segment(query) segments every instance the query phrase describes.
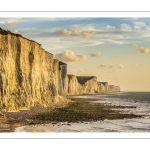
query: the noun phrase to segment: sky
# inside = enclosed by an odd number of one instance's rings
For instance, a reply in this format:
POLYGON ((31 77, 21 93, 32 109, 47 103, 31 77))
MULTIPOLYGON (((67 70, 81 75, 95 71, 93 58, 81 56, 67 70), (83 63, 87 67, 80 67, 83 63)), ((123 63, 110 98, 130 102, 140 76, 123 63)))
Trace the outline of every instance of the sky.
POLYGON ((14 33, 18 33, 27 38, 35 41, 41 44, 44 49, 49 52, 53 54, 55 58, 67 63, 68 70, 68 74, 73 74, 79 76, 83 75, 86 76, 96 76, 100 82, 107 82, 111 85, 117 85, 121 87, 121 91, 150 91, 150 18, 93 18, 95 17, 89 18, 88 17, 82 18, 39 18, 0 18, 0 26, 2 29, 9 30, 14 33))

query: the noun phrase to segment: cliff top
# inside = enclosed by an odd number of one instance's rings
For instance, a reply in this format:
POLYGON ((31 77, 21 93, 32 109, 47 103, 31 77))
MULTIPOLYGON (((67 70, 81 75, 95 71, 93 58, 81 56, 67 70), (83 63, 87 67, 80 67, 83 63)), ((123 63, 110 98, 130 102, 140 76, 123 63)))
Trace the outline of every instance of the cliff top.
POLYGON ((22 37, 24 39, 28 40, 32 42, 34 42, 41 46, 42 45, 32 40, 26 38, 20 34, 16 34, 11 32, 12 31, 7 30, 7 31, 2 29, 1 27, 0 29, 0 34, 3 35, 8 35, 8 34, 18 37, 22 37))
POLYGON ((85 82, 94 78, 98 78, 95 76, 77 76, 77 79, 80 84, 84 84, 85 82))
POLYGON ((108 85, 108 82, 99 82, 103 84, 107 83, 108 85))
POLYGON ((61 61, 59 61, 59 65, 67 65, 67 64, 61 61))

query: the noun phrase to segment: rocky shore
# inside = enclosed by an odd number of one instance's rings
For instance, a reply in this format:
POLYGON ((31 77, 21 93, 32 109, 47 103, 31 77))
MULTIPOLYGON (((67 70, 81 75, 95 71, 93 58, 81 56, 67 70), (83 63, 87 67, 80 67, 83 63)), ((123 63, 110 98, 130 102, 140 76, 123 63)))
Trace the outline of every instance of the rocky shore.
POLYGON ((89 99, 73 98, 75 99, 71 99, 71 101, 67 103, 52 103, 47 107, 46 108, 41 106, 31 108, 30 110, 23 110, 19 112, 6 112, 4 113, 5 117, 1 118, 0 119, 1 128, 0 132, 14 132, 15 128, 28 125, 30 126, 40 124, 46 124, 50 123, 54 125, 55 124, 57 124, 65 122, 66 122, 68 126, 71 123, 81 123, 85 122, 102 121, 108 119, 108 120, 121 119, 123 119, 140 118, 144 116, 133 114, 129 114, 123 113, 119 110, 122 109, 129 108, 134 109, 137 107, 133 106, 123 106, 119 105, 119 106, 99 103, 95 103, 91 102, 96 100, 93 99, 89 99), (4 126, 5 124, 6 128, 4 126))

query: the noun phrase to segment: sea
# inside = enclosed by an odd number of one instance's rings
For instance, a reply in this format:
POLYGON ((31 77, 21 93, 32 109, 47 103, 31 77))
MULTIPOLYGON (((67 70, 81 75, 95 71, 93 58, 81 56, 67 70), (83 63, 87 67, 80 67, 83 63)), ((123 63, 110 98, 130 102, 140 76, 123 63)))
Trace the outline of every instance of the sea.
POLYGON ((92 100, 94 99, 96 100, 91 102, 96 103, 102 103, 111 105, 132 106, 136 106, 136 108, 130 108, 116 109, 122 112, 120 113, 130 113, 142 115, 145 117, 140 118, 126 119, 128 118, 113 120, 109 120, 105 119, 104 121, 86 122, 82 123, 73 123, 61 122, 57 124, 46 124, 36 125, 24 126, 16 128, 15 132, 84 132, 82 133, 91 132, 97 133, 104 132, 137 132, 141 133, 150 132, 150 92, 120 92, 116 93, 113 93, 100 95, 96 94, 92 95, 88 95, 70 96, 70 98, 79 98, 92 100))

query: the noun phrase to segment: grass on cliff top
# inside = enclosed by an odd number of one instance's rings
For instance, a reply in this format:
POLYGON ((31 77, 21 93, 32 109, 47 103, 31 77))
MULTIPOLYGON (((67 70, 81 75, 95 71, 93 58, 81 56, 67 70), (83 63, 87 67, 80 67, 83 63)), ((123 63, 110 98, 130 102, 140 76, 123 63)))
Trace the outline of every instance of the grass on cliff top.
POLYGON ((35 123, 39 123, 58 122, 80 122, 95 121, 107 119, 111 119, 111 120, 115 119, 134 118, 141 117, 143 116, 132 114, 122 114, 118 111, 116 110, 112 110, 112 108, 132 108, 134 109, 136 107, 128 106, 114 106, 106 105, 98 103, 94 103, 83 101, 77 101, 73 102, 70 102, 67 107, 61 108, 55 108, 54 110, 47 112, 37 114, 29 118, 32 119, 32 120, 33 125, 35 123))

